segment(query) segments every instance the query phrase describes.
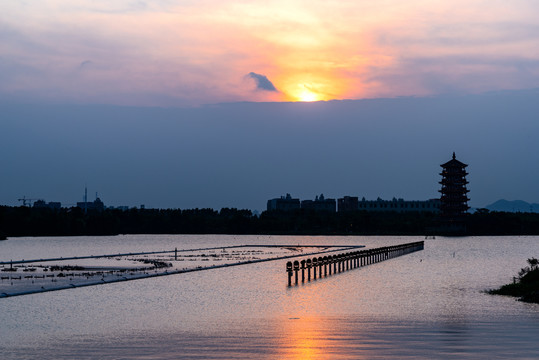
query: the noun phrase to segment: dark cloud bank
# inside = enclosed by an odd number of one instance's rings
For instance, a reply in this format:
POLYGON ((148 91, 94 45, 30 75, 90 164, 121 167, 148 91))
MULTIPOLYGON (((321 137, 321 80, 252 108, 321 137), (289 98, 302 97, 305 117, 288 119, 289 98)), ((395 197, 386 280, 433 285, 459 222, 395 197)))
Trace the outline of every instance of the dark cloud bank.
POLYGON ((438 197, 439 165, 449 159, 454 150, 460 160, 469 164, 471 205, 481 207, 501 198, 539 202, 537 182, 539 178, 539 121, 539 90, 462 97, 385 99, 310 103, 232 103, 189 109, 144 108, 105 106, 70 106, 1 104, 0 137, 0 204, 16 205, 19 197, 43 198, 68 204, 81 200, 85 183, 93 197, 96 190, 106 204, 171 208, 224 207, 264 209, 266 200, 287 193, 303 198, 311 198, 323 192, 327 197, 354 195, 370 199, 400 197, 408 199, 424 199, 438 197))

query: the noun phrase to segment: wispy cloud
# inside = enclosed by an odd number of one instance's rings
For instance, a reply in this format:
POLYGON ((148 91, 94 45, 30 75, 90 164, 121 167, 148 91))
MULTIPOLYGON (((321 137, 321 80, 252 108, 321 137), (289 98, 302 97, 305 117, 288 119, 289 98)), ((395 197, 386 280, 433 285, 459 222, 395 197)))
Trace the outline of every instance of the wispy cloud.
POLYGON ((79 66, 79 70, 82 70, 87 68, 91 66, 92 66, 93 62, 90 60, 86 60, 82 62, 81 62, 79 66))

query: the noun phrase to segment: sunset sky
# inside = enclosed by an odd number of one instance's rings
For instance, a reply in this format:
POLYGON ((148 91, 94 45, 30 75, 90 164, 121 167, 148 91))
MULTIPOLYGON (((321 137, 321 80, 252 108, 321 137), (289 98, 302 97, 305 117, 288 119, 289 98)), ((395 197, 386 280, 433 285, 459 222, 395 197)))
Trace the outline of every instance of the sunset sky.
POLYGON ((322 1, 268 0, 264 2, 199 0, 195 1, 73 0, 41 0, 37 1, 3 1, 0 6, 0 97, 24 102, 89 103, 153 106, 196 106, 201 104, 244 101, 302 101, 452 94, 464 94, 539 87, 539 2, 532 0, 480 0, 424 1, 416 0, 342 1, 334 2, 322 1))
POLYGON ((470 206, 483 207, 499 199, 539 202, 539 141, 539 0, 448 0, 308 1, 283 0, 249 1, 19 0, 0 3, 0 204, 18 205, 22 196, 71 204, 81 200, 85 184, 92 196, 98 191, 106 205, 119 205, 180 208, 231 207, 265 210, 266 200, 289 193, 300 198, 358 196, 422 200, 439 197, 440 164, 448 161, 455 151, 459 160, 469 164, 470 206))

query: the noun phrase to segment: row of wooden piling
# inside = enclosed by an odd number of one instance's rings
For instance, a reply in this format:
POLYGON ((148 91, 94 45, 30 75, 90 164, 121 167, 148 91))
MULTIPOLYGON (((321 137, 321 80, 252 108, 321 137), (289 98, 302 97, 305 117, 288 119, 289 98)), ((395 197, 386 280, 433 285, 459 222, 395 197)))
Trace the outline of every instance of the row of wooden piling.
POLYGON ((286 266, 286 270, 288 274, 288 286, 292 286, 292 277, 295 276, 295 284, 297 285, 299 281, 299 273, 301 269, 301 282, 311 281, 311 272, 313 280, 323 277, 341 272, 375 263, 424 249, 424 241, 416 242, 397 245, 364 250, 313 258, 299 261, 287 262, 286 266))

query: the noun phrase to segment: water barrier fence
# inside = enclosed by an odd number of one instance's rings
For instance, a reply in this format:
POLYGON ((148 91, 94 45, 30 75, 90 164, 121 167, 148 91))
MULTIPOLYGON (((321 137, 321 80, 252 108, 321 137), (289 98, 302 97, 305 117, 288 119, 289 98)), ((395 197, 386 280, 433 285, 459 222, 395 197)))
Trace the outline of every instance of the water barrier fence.
MULTIPOLYGON (((135 280, 208 270, 273 261, 355 249, 366 247, 362 245, 318 245, 276 244, 269 245, 253 244, 239 245, 199 248, 144 252, 136 252, 94 255, 47 258, 0 261, 0 271, 11 275, 7 276, 0 276, 0 298, 4 298, 39 293, 135 280), (36 267, 43 266, 43 263, 61 263, 67 261, 95 259, 111 259, 125 257, 169 256, 166 261, 182 261, 181 254, 197 252, 205 252, 217 250, 225 251, 241 249, 243 248, 262 249, 280 249, 291 250, 287 253, 270 253, 268 258, 258 258, 252 257, 229 263, 225 263, 206 266, 198 266, 190 268, 177 268, 163 267, 151 272, 146 269, 124 270, 97 271, 94 267, 72 270, 78 265, 68 265, 69 269, 67 273, 64 266, 63 272, 52 275, 51 270, 35 274, 36 267), (23 266, 23 272, 32 271, 32 275, 14 275, 23 266), (303 249, 315 249, 304 253, 303 249), (49 282, 44 282, 47 278, 49 282)), ((162 257, 158 262, 162 262, 162 257)))
POLYGON ((299 280, 298 278, 301 269, 301 282, 304 283, 306 279, 305 274, 307 272, 307 281, 311 282, 311 269, 313 281, 317 279, 317 272, 319 278, 338 273, 372 264, 414 252, 424 250, 424 241, 410 243, 351 252, 341 254, 310 258, 306 260, 287 262, 286 267, 286 271, 288 274, 288 286, 292 286, 292 277, 295 277, 294 285, 298 285, 299 280))

